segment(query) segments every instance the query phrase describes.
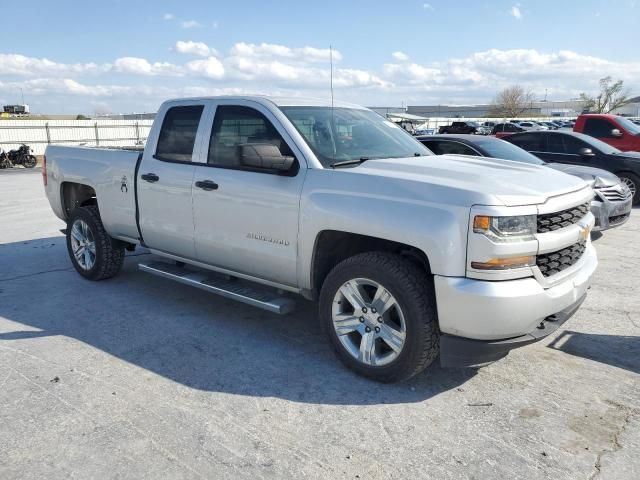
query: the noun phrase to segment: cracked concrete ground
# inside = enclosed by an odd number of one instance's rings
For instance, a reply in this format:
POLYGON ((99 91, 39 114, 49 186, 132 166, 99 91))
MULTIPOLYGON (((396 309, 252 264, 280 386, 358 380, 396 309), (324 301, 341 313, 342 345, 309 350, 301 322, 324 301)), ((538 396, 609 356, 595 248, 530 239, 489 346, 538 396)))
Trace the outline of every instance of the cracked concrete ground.
POLYGON ((640 476, 640 248, 640 212, 637 208, 627 225, 606 233, 595 242, 601 261, 593 287, 581 309, 559 332, 543 342, 515 351, 503 360, 479 370, 446 370, 434 366, 408 383, 382 386, 357 377, 342 367, 320 334, 313 304, 301 302, 296 314, 280 317, 136 271, 137 262, 150 257, 140 250, 128 257, 122 274, 112 280, 96 283, 83 280, 71 267, 59 229, 65 226, 49 211, 38 172, 0 172, 0 479, 123 478, 275 478, 592 479, 637 480, 640 476))

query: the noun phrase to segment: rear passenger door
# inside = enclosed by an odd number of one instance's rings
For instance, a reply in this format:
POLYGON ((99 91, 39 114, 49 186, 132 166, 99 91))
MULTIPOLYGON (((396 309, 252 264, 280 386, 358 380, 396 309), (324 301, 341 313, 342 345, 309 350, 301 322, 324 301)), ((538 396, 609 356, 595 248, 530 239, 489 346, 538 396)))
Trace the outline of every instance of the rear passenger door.
POLYGON ((178 105, 167 104, 164 111, 158 112, 158 118, 163 119, 161 127, 158 131, 154 131, 148 141, 137 175, 137 190, 140 228, 146 247, 183 257, 194 258, 195 254, 192 203, 191 192, 195 168, 193 160, 199 158, 200 150, 198 146, 202 139, 203 132, 200 119, 205 117, 206 105, 202 102, 182 102, 178 105))
POLYGON ((207 137, 202 147, 203 159, 195 168, 193 199, 196 253, 198 260, 217 267, 285 285, 297 286, 297 238, 300 195, 306 172, 306 161, 274 116, 266 107, 251 101, 235 102, 220 100, 208 120, 207 137), (276 146, 281 154, 296 157, 294 164, 288 173, 243 166, 240 155, 241 145, 265 143, 276 146), (198 182, 210 182, 216 185, 213 189, 198 188, 198 182))

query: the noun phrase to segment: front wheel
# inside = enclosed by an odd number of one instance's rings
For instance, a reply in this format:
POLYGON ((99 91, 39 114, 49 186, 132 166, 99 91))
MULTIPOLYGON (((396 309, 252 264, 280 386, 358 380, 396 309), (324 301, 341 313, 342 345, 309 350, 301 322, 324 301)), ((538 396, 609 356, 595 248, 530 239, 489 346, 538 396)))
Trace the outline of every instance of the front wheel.
POLYGON ((350 368, 361 375, 382 382, 393 382, 405 380, 420 372, 433 362, 438 353, 439 339, 433 282, 431 276, 410 261, 398 255, 384 252, 369 252, 350 257, 334 267, 325 280, 321 290, 319 307, 322 324, 339 358, 350 368))
POLYGON ((124 246, 118 241, 109 236, 102 223, 97 205, 74 208, 68 220, 66 236, 68 252, 74 268, 84 277, 91 280, 101 280, 113 277, 119 272, 123 264, 125 255, 124 246))
POLYGON ((625 172, 618 174, 618 176, 623 184, 625 184, 630 190, 633 196, 633 200, 632 201, 633 205, 640 203, 640 178, 634 174, 629 172, 625 172))
POLYGON ((24 158, 24 160, 23 164, 25 168, 33 168, 37 165, 37 161, 36 157, 32 155, 29 155, 24 158))

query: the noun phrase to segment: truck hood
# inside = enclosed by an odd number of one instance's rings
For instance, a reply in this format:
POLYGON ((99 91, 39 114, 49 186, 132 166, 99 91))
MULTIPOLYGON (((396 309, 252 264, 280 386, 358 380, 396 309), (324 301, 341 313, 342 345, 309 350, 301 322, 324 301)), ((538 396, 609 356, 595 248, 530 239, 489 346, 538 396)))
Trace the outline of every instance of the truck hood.
POLYGON ((370 160, 350 170, 354 173, 384 177, 429 185, 429 189, 424 192, 435 201, 442 201, 442 194, 449 201, 457 203, 512 206, 538 204, 544 203, 548 198, 584 189, 587 185, 584 180, 547 167, 543 165, 532 165, 513 161, 482 157, 451 155, 370 160))
POLYGON ((620 183, 619 178, 614 174, 605 170, 592 167, 555 163, 550 163, 546 165, 555 170, 579 177, 580 178, 591 184, 595 183, 600 187, 604 187, 616 185, 620 183))

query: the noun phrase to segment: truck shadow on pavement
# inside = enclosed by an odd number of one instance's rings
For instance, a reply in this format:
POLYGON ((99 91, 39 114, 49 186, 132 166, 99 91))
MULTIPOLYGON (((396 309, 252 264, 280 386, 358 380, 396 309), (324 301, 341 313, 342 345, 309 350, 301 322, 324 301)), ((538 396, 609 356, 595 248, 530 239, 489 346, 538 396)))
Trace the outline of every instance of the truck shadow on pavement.
POLYGON ((437 361, 423 373, 404 383, 391 385, 378 384, 355 375, 338 361, 319 326, 315 304, 299 299, 296 311, 288 316, 279 316, 137 271, 137 263, 142 259, 129 255, 120 275, 111 280, 96 282, 85 280, 74 271, 68 259, 63 236, 0 245, 0 318, 0 351, 4 345, 70 368, 84 368, 78 359, 89 358, 93 364, 84 366, 103 371, 121 366, 112 356, 194 389, 255 396, 278 397, 298 402, 347 405, 419 402, 462 385, 476 374, 475 369, 442 369, 437 361), (43 343, 42 337, 68 336, 109 355, 79 355, 66 350, 86 348, 81 344, 66 344, 61 348, 57 339, 43 343))
POLYGON ((640 374, 640 336, 607 335, 576 332, 569 330, 564 330, 547 347, 572 355, 606 364, 640 374))

